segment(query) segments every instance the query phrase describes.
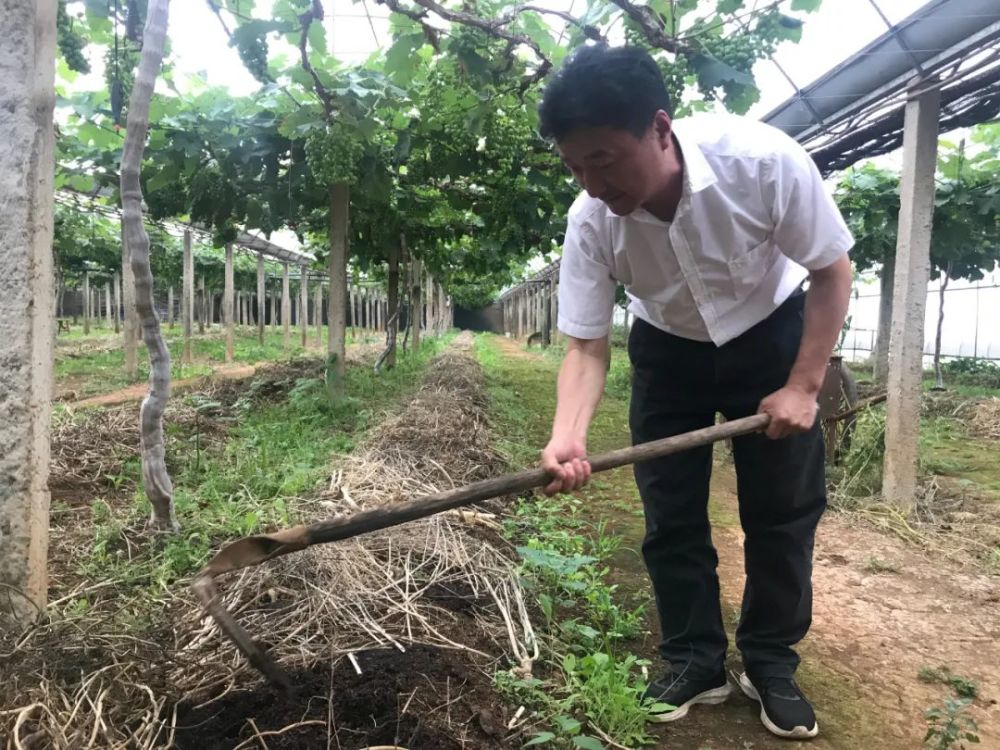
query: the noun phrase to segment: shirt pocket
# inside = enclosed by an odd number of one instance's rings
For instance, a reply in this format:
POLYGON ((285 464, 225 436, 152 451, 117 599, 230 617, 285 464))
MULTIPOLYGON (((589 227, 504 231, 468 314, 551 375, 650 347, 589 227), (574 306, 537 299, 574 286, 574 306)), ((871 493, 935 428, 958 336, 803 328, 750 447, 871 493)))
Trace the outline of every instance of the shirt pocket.
POLYGON ((746 251, 729 260, 728 267, 734 298, 738 300, 743 300, 750 296, 763 280, 774 263, 775 247, 773 240, 769 235, 765 240, 746 251))

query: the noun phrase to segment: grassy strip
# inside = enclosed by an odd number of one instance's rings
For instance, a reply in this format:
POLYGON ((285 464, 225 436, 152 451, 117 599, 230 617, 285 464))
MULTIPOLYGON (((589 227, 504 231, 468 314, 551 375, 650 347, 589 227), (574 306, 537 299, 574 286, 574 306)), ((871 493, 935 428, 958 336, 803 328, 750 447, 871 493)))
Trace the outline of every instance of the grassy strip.
MULTIPOLYGON (((375 375, 369 367, 349 366, 345 380, 345 396, 332 405, 326 398, 322 377, 299 378, 274 400, 255 398, 253 381, 234 406, 226 408, 197 393, 187 397, 199 416, 197 422, 168 425, 168 452, 174 485, 174 497, 182 531, 154 545, 140 545, 138 554, 128 540, 131 530, 140 527, 150 508, 141 487, 136 490, 133 502, 122 507, 97 498, 92 505, 94 542, 82 561, 83 575, 93 580, 115 580, 120 588, 132 586, 137 600, 196 571, 222 541, 294 522, 299 501, 310 494, 328 474, 331 454, 351 451, 360 435, 388 409, 415 389, 428 360, 446 344, 447 338, 425 339, 419 352, 401 356, 395 369, 375 375), (225 436, 205 437, 225 428, 225 436)), ((140 481, 140 464, 137 456, 126 463, 120 476, 108 478, 115 484, 140 481)))
MULTIPOLYGON (((511 699, 530 708, 538 731, 525 745, 553 747, 602 748, 609 739, 629 748, 654 742, 645 729, 650 706, 641 705, 646 663, 627 651, 622 643, 637 636, 644 625, 644 605, 628 607, 609 578, 609 560, 621 547, 621 538, 605 524, 588 522, 585 505, 593 495, 577 497, 534 498, 523 501, 505 523, 504 534, 515 543, 522 560, 522 578, 542 611, 543 663, 535 676, 525 679, 506 672, 496 675, 497 684, 511 699)), ((535 464, 538 450, 548 437, 554 405, 554 383, 559 361, 558 352, 529 359, 505 358, 495 338, 479 336, 474 350, 487 373, 493 419, 500 445, 515 468, 535 464)), ((596 449, 606 443, 621 444, 627 409, 614 384, 592 427, 591 441, 596 449)), ((616 357, 613 374, 621 369, 624 363, 616 357)))

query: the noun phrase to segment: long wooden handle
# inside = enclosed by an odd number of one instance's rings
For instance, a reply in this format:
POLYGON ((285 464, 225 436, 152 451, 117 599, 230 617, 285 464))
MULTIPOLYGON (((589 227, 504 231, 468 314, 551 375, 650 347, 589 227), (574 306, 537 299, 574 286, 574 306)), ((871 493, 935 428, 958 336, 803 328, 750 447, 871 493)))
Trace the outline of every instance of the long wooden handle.
MULTIPOLYGON (((202 574, 213 576, 266 561, 316 544, 332 542, 397 525, 484 500, 517 493, 548 484, 552 478, 544 469, 536 468, 477 482, 458 488, 425 496, 421 498, 359 513, 346 517, 297 526, 271 534, 246 537, 223 548, 202 570, 202 574)), ((702 429, 601 454, 588 458, 593 472, 600 472, 710 444, 719 441, 763 430, 769 422, 769 416, 760 414, 718 424, 702 429)))

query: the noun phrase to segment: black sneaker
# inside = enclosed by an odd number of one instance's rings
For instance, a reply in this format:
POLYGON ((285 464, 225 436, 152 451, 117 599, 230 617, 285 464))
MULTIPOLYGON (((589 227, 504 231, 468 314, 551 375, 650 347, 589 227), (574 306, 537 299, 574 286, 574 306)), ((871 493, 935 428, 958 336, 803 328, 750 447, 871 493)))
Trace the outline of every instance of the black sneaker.
POLYGON ((723 669, 720 672, 708 679, 691 678, 683 673, 668 672, 648 686, 643 697, 668 706, 666 710, 653 712, 650 721, 661 722, 671 722, 684 717, 694 704, 706 704, 711 705, 723 703, 730 695, 732 688, 723 669))
POLYGON ((818 735, 818 726, 813 708, 793 679, 789 677, 762 677, 752 680, 746 672, 739 676, 739 685, 744 694, 761 705, 760 719, 768 730, 779 737, 794 739, 809 739, 818 735))

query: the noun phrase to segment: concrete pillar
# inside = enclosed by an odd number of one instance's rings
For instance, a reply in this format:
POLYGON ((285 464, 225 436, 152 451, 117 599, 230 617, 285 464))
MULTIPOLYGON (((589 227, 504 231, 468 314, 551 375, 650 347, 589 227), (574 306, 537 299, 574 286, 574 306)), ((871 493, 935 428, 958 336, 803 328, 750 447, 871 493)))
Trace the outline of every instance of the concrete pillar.
POLYGON ((104 290, 105 312, 106 323, 109 329, 112 327, 112 300, 111 283, 106 280, 104 290))
POLYGON ((271 324, 272 328, 278 328, 278 322, 277 295, 272 292, 270 295, 270 306, 271 324))
POLYGON ((200 275, 199 279, 198 300, 199 298, 198 319, 198 328, 199 334, 204 334, 208 307, 204 275, 200 275))
POLYGON ((286 352, 290 347, 290 328, 291 306, 289 283, 289 266, 287 262, 283 262, 281 313, 282 324, 283 328, 283 345, 286 352))
POLYGON ((561 335, 558 328, 558 276, 556 275, 552 278, 551 285, 551 297, 552 301, 551 308, 552 341, 558 344, 561 335))
POLYGON ((231 243, 227 243, 225 247, 225 258, 223 304, 222 315, 226 341, 225 354, 225 361, 230 364, 234 358, 234 280, 233 247, 231 243))
POLYGON ((121 291, 120 278, 118 272, 116 271, 113 276, 113 302, 114 306, 113 323, 114 331, 116 334, 120 332, 120 328, 119 319, 121 307, 121 291))
POLYGON ((183 279, 182 302, 182 321, 183 339, 182 364, 191 364, 193 360, 191 344, 191 338, 193 326, 194 294, 194 277, 192 239, 192 234, 189 229, 185 229, 183 243, 183 279))
POLYGON ((55 301, 53 257, 54 134, 53 130, 56 0, 36 0, 32 2, 4 2, 0 11, 0 58, 4 63, 0 83, 4 129, 0 144, 0 240, 4 261, 0 282, 0 436, 0 628, 21 629, 45 610, 47 593, 49 434, 51 407, 55 301))
POLYGON ((441 334, 445 333, 449 327, 449 310, 446 304, 446 297, 443 285, 438 283, 438 300, 439 330, 441 334))
POLYGON ((265 332, 265 307, 266 303, 265 288, 265 265, 263 255, 259 254, 257 256, 257 316, 258 340, 259 344, 263 345, 265 332))
POLYGON ((308 301, 308 273, 304 265, 300 271, 300 291, 299 314, 300 340, 301 346, 305 349, 308 343, 308 312, 309 308, 308 301))
POLYGON ((925 313, 930 264, 929 256, 933 219, 940 92, 935 86, 925 92, 911 97, 905 104, 902 172, 900 187, 900 208, 896 256, 892 319, 889 350, 888 395, 886 417, 886 443, 882 488, 885 499, 905 511, 914 508, 918 474, 918 447, 925 313))
POLYGON ((411 336, 414 353, 420 350, 420 340, 422 305, 421 283, 422 277, 422 261, 418 258, 413 258, 411 262, 411 287, 410 302, 413 319, 411 325, 411 336))
POLYGON ((354 339, 355 333, 355 328, 357 324, 357 315, 356 304, 357 304, 355 288, 353 286, 349 288, 349 315, 348 324, 351 329, 351 338, 354 339))
POLYGON ((84 275, 82 296, 83 298, 83 330, 85 335, 90 334, 91 293, 90 295, 89 271, 85 271, 84 275))
POLYGON ((322 282, 318 280, 315 290, 313 308, 314 306, 314 321, 316 329, 317 341, 317 345, 322 349, 323 341, 323 291, 322 282))

